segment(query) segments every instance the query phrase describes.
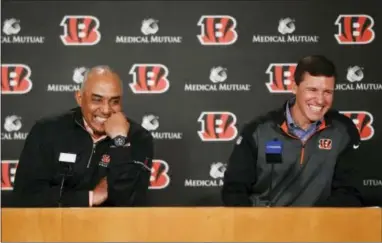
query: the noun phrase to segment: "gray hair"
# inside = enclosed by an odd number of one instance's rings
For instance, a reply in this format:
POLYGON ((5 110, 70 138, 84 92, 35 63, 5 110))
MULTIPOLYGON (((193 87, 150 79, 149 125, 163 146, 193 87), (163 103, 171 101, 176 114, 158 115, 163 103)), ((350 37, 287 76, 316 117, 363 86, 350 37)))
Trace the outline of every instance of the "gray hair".
POLYGON ((123 91, 123 84, 117 73, 110 67, 106 65, 99 65, 88 69, 87 70, 84 75, 84 77, 80 90, 82 94, 83 92, 87 81, 89 77, 90 76, 94 74, 107 74, 114 75, 118 77, 118 80, 123 91))

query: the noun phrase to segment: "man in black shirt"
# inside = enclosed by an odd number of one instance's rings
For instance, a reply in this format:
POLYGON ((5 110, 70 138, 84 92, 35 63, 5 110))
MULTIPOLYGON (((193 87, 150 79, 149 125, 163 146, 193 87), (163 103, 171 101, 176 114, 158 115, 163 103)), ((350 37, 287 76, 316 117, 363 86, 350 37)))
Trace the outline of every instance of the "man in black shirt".
POLYGON ((99 66, 89 70, 85 77, 80 91, 76 92, 75 97, 79 107, 75 108, 64 114, 58 116, 42 119, 36 122, 29 134, 20 157, 15 179, 13 197, 15 205, 21 207, 60 207, 119 206, 139 206, 145 204, 151 170, 153 154, 153 139, 149 132, 136 123, 125 116, 122 111, 122 83, 118 75, 108 67, 99 66))

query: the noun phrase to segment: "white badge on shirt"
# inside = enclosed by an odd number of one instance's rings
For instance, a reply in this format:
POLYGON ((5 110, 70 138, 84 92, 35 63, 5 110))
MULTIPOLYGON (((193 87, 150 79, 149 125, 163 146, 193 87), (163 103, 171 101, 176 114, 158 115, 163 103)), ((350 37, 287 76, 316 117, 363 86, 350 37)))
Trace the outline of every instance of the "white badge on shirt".
POLYGON ((64 162, 75 163, 76 159, 76 154, 66 153, 60 153, 59 160, 60 162, 64 162))

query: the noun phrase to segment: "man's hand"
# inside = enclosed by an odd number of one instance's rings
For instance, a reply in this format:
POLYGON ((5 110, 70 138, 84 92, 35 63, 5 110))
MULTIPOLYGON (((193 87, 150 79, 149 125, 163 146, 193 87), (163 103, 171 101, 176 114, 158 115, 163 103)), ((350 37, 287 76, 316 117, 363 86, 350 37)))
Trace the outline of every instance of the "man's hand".
POLYGON ((107 181, 106 177, 104 177, 93 190, 93 198, 92 205, 95 206, 102 204, 106 200, 108 196, 108 192, 107 190, 108 188, 107 181))
POLYGON ((118 112, 111 115, 104 124, 106 134, 112 139, 119 135, 126 136, 127 136, 130 126, 130 125, 122 112, 118 112))

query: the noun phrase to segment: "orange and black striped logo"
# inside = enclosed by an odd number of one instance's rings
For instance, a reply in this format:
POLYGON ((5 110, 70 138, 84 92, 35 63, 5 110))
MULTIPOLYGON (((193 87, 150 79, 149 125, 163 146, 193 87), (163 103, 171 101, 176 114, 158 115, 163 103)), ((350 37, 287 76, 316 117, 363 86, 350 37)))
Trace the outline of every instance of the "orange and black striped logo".
POLYGON ((197 132, 202 141, 208 141, 206 142, 215 141, 230 141, 236 138, 238 132, 236 125, 237 120, 235 115, 230 112, 202 112, 198 119, 201 124, 201 129, 197 132))
POLYGON ((1 64, 1 88, 2 94, 25 94, 29 92, 32 88, 32 82, 30 78, 31 74, 31 70, 30 67, 24 64, 1 64))
POLYGON ((236 24, 236 19, 231 16, 225 15, 204 15, 199 19, 198 24, 201 28, 201 34, 197 36, 199 40, 202 45, 230 45, 235 43, 238 37, 236 30, 237 22, 236 24))
POLYGON ((18 160, 2 160, 1 163, 1 190, 4 191, 2 190, 6 191, 13 190, 14 181, 15 179, 16 171, 18 164, 18 160))
POLYGON ((338 32, 335 36, 338 43, 343 45, 350 44, 367 44, 372 42, 375 37, 375 33, 372 27, 374 26, 374 21, 372 17, 368 15, 339 15, 335 23, 338 27, 338 32))
POLYGON ((82 46, 80 45, 88 46, 97 44, 101 40, 101 35, 99 29, 100 25, 99 21, 96 17, 92 16, 74 16, 66 15, 63 19, 60 24, 64 29, 64 34, 60 36, 61 39, 64 45, 73 46, 82 46))
POLYGON ((168 174, 169 168, 167 162, 162 160, 154 159, 152 162, 152 166, 150 180, 150 184, 149 189, 162 189, 166 188, 169 184, 170 182, 170 178, 168 174))
POLYGON ((332 140, 327 138, 323 138, 325 139, 321 139, 320 138, 319 143, 318 145, 319 149, 326 150, 331 150, 332 148, 332 140))
POLYGON ((271 63, 268 67, 266 71, 266 72, 269 76, 269 81, 265 84, 268 89, 270 93, 291 93, 294 81, 294 74, 297 64, 293 63, 271 63))
POLYGON ((361 140, 368 140, 372 138, 374 134, 373 120, 373 116, 370 112, 364 111, 342 111, 339 113, 341 113, 350 118, 356 126, 359 132, 361 140))
POLYGON ((131 90, 135 93, 139 94, 150 93, 150 94, 157 93, 162 93, 166 92, 169 88, 170 84, 168 78, 167 79, 169 72, 167 67, 161 64, 134 64, 130 70, 129 74, 133 75, 133 81, 130 85, 131 90))

